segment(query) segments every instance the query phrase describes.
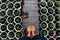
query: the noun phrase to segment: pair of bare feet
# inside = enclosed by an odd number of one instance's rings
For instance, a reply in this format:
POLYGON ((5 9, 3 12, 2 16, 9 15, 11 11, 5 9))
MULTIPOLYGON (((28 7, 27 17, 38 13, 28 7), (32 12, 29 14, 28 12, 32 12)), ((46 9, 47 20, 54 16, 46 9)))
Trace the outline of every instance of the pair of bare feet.
POLYGON ((27 26, 27 34, 28 32, 27 36, 30 37, 34 37, 35 35, 36 27, 34 26, 27 26))

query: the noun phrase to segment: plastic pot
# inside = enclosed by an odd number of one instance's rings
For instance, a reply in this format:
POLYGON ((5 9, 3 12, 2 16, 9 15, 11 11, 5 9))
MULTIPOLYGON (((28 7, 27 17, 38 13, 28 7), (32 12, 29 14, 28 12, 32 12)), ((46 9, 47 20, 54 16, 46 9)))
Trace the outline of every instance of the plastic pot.
POLYGON ((1 18, 0 21, 1 24, 3 24, 7 21, 6 20, 5 18, 1 18))
POLYGON ((41 25, 42 28, 46 28, 47 26, 48 25, 44 22, 42 22, 41 25))
POLYGON ((5 16, 6 14, 6 12, 5 11, 1 11, 0 14, 1 16, 5 16))
POLYGON ((41 20, 46 21, 47 20, 47 16, 46 15, 42 15, 41 18, 41 20))
POLYGON ((15 10, 14 13, 15 16, 17 16, 21 15, 21 11, 17 10, 15 10))
POLYGON ((7 15, 11 16, 13 13, 13 11, 12 10, 8 10, 7 13, 7 15))
POLYGON ((12 17, 8 17, 7 21, 10 23, 12 23, 14 20, 14 18, 12 17))

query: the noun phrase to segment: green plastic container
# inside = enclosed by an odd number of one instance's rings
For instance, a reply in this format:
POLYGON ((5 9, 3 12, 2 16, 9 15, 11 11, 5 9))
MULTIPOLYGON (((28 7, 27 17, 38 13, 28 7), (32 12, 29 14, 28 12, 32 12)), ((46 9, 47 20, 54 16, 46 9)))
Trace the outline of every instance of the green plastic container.
POLYGON ((14 29, 14 25, 13 24, 9 24, 8 27, 9 30, 13 30, 14 29))
POLYGON ((57 36, 60 36, 60 30, 57 30, 56 33, 57 36))
POLYGON ((46 2, 42 1, 44 2, 41 2, 41 6, 44 7, 46 6, 46 2))
POLYGON ((5 16, 6 14, 6 12, 5 11, 1 11, 0 14, 1 16, 5 16))
POLYGON ((13 32, 9 32, 8 35, 9 38, 13 38, 14 37, 14 33, 13 32))
POLYGON ((48 13, 53 14, 53 11, 55 11, 51 8, 49 8, 48 11, 48 13))
POLYGON ((22 26, 23 25, 17 24, 15 27, 16 30, 21 30, 22 26))
POLYGON ((15 10, 14 13, 15 16, 20 16, 21 15, 21 11, 19 10, 15 10))
POLYGON ((58 2, 55 2, 55 6, 58 7, 60 7, 60 1, 56 1, 58 2))
POLYGON ((56 28, 59 29, 60 27, 60 23, 56 23, 56 28))
POLYGON ((46 14, 47 10, 46 8, 42 8, 41 10, 42 14, 46 14))
POLYGON ((20 17, 16 17, 15 20, 16 23, 20 23, 22 20, 20 17))
POLYGON ((8 3, 8 8, 13 8, 13 3, 8 3))
POLYGON ((0 21, 1 24, 3 24, 7 21, 6 20, 5 18, 1 18, 0 21))
POLYGON ((6 25, 2 25, 1 28, 2 31, 5 31, 7 29, 6 25))
POLYGON ((53 21, 54 17, 51 15, 49 15, 48 18, 49 21, 53 21))
POLYGON ((56 26, 52 23, 49 23, 48 26, 51 30, 52 29, 56 26))
POLYGON ((3 34, 2 32, 0 36, 3 38, 6 38, 7 36, 7 35, 4 31, 3 34))
POLYGON ((7 21, 10 23, 12 23, 14 20, 14 18, 12 17, 8 17, 7 21))
POLYGON ((22 33, 21 32, 17 32, 16 35, 17 39, 18 38, 22 37, 22 33))
POLYGON ((60 10, 59 9, 55 9, 55 13, 58 14, 60 14, 60 10))
POLYGON ((5 9, 6 8, 6 4, 2 4, 1 7, 1 9, 5 9))
POLYGON ((55 20, 58 21, 60 21, 60 16, 56 15, 58 16, 55 16, 55 20))
POLYGON ((7 13, 8 16, 11 16, 13 14, 13 10, 8 10, 7 13))
POLYGON ((17 2, 15 5, 15 8, 19 8, 20 6, 19 2, 18 4, 17 2))
POLYGON ((41 18, 41 20, 46 21, 47 19, 47 15, 42 15, 41 18))
POLYGON ((47 15, 42 15, 41 18, 42 21, 46 21, 47 19, 47 15))
POLYGON ((41 33, 44 37, 45 36, 47 35, 47 31, 46 30, 42 30, 41 33))
POLYGON ((53 5, 53 1, 52 3, 51 1, 46 4, 50 7, 54 6, 53 5))
POLYGON ((41 25, 42 28, 46 28, 47 26, 48 25, 44 22, 42 22, 41 25))
POLYGON ((49 36, 53 36, 54 31, 53 30, 49 30, 49 36))

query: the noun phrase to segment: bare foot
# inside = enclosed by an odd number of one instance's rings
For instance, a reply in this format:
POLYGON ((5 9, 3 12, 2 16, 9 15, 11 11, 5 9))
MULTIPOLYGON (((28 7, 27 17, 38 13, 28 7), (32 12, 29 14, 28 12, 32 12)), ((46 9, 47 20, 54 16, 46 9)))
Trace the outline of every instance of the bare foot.
POLYGON ((27 36, 30 37, 31 37, 31 33, 30 35, 31 31, 31 26, 27 26, 27 34, 28 32, 27 36))
POLYGON ((32 37, 36 36, 35 35, 36 27, 34 26, 32 26, 32 37))

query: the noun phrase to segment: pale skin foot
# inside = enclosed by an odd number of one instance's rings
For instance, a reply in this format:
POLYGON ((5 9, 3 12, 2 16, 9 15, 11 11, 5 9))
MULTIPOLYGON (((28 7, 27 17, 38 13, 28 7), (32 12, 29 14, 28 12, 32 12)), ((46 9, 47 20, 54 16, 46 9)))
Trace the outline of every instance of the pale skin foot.
POLYGON ((32 26, 31 30, 32 28, 32 37, 36 36, 35 35, 36 27, 34 26, 32 26))
POLYGON ((27 36, 30 37, 34 37, 35 35, 36 27, 34 26, 27 26, 27 34, 28 32, 27 36))
POLYGON ((31 37, 31 33, 30 35, 31 31, 31 26, 27 26, 27 34, 28 32, 27 36, 30 37, 31 37))

